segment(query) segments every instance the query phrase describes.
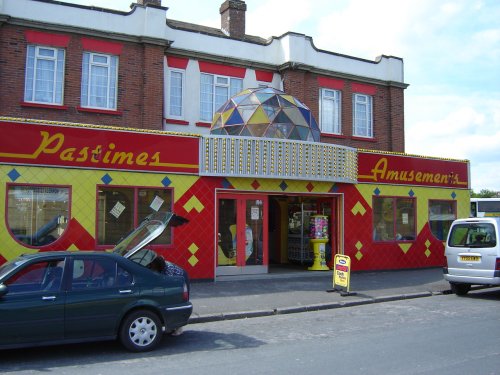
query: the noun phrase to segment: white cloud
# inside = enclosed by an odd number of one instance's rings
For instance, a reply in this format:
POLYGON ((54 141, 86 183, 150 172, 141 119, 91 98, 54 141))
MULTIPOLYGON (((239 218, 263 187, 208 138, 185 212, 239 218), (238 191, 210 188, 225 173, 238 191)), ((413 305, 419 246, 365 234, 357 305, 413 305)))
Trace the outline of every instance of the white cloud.
POLYGON ((408 48, 405 35, 412 34, 424 34, 429 28, 423 26, 422 20, 428 20, 428 1, 415 2, 392 0, 367 1, 359 0, 352 0, 342 9, 332 7, 328 12, 323 11, 318 17, 318 24, 317 33, 313 37, 317 46, 322 48, 355 56, 372 59, 381 54, 403 56, 408 48))
POLYGON ((406 152, 421 155, 460 159, 470 160, 472 188, 476 191, 483 189, 500 190, 500 174, 495 172, 500 165, 500 98, 494 99, 477 96, 422 96, 411 97, 412 105, 407 108, 405 116, 412 118, 406 122, 406 152))
POLYGON ((306 19, 312 16, 312 5, 316 10, 318 1, 287 0, 285 3, 283 0, 277 0, 257 1, 247 0, 246 26, 246 33, 259 36, 266 38, 273 36, 279 36, 289 31, 300 32, 297 26, 306 19))

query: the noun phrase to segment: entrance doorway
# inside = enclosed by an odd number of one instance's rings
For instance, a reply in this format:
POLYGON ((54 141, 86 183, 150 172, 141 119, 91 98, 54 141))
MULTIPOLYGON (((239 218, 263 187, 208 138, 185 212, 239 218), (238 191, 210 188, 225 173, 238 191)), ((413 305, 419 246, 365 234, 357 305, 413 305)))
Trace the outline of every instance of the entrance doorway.
POLYGON ((269 273, 269 262, 274 266, 280 265, 286 267, 292 264, 294 269, 301 268, 305 270, 312 265, 314 258, 313 250, 310 244, 310 216, 315 215, 323 215, 327 217, 328 223, 328 241, 325 245, 325 252, 327 264, 331 268, 333 264, 333 258, 336 253, 342 253, 342 212, 343 212, 341 195, 272 195, 225 193, 219 193, 217 197, 217 243, 216 276, 269 273))
POLYGON ((268 273, 268 233, 267 229, 268 209, 268 203, 267 196, 247 194, 229 194, 223 193, 218 196, 217 202, 218 206, 217 223, 217 259, 216 276, 246 274, 268 273))
POLYGON ((331 266, 333 262, 333 256, 337 253, 341 253, 342 235, 342 200, 340 195, 317 196, 303 195, 295 195, 293 196, 269 196, 269 203, 269 260, 272 265, 294 265, 301 266, 305 269, 313 263, 314 255, 310 242, 311 237, 310 228, 310 218, 314 215, 323 215, 327 217, 328 223, 328 241, 325 245, 327 265, 331 266))

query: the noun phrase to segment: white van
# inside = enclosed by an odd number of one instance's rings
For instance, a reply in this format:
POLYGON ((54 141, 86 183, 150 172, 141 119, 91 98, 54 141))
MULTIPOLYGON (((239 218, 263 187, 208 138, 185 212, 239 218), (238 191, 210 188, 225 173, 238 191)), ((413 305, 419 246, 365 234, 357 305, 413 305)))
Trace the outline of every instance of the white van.
POLYGON ((468 293, 472 285, 479 285, 500 286, 500 248, 499 239, 500 217, 491 218, 480 218, 458 219, 453 222, 448 235, 445 250, 446 261, 447 265, 444 269, 444 277, 450 284, 452 292, 458 295, 464 295, 468 293))

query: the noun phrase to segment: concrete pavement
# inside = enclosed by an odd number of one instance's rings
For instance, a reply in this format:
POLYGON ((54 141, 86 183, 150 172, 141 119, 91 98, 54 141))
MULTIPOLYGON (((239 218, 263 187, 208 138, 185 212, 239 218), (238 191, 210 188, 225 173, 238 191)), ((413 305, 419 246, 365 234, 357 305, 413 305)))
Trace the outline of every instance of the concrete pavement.
POLYGON ((296 270, 285 267, 271 268, 270 274, 260 275, 234 276, 219 277, 215 282, 191 282, 191 300, 193 304, 193 313, 190 320, 190 324, 229 319, 235 319, 337 308, 402 299, 426 297, 436 294, 449 293, 450 287, 443 277, 442 268, 437 268, 375 272, 355 272, 351 274, 350 291, 354 295, 344 296, 337 292, 331 292, 333 285, 333 271, 316 271, 296 270))

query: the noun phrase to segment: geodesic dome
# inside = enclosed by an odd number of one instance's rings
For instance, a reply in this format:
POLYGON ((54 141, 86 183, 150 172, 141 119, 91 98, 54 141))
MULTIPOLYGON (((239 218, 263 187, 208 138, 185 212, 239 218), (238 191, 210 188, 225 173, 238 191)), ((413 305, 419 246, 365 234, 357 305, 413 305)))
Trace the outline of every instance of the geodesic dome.
POLYGON ((261 137, 320 142, 320 130, 309 108, 304 104, 294 97, 274 88, 259 88, 257 89, 247 89, 230 98, 214 115, 210 131, 214 135, 225 135, 240 136, 261 137))

